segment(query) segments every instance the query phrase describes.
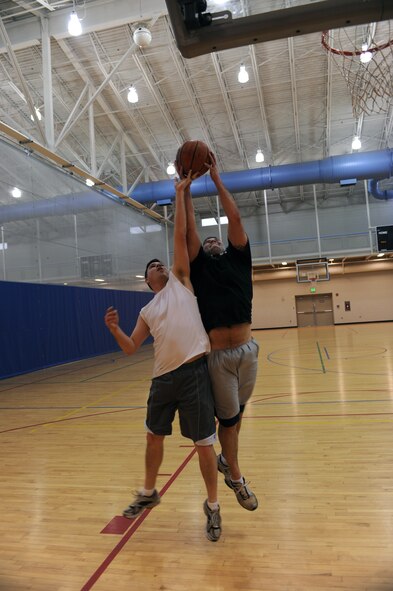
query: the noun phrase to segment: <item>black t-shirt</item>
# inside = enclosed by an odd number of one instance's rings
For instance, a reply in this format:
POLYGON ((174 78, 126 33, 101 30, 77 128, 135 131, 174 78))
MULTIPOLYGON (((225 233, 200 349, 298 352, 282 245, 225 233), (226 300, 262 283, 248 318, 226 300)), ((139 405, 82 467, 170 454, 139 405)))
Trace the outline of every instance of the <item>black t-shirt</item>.
POLYGON ((205 330, 209 333, 213 328, 230 326, 243 323, 251 323, 252 291, 252 264, 249 240, 243 250, 237 249, 228 240, 228 246, 223 254, 216 256, 207 255, 201 247, 197 256, 191 264, 191 278, 205 330))

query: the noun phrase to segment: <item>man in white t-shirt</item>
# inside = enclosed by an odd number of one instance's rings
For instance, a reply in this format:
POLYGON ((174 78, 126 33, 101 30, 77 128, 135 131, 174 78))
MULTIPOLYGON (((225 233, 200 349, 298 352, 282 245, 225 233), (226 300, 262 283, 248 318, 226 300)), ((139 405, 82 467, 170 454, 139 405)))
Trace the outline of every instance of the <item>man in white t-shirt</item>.
POLYGON ((198 453, 200 469, 206 485, 207 495, 203 508, 207 517, 206 534, 210 541, 217 541, 221 534, 221 518, 217 495, 217 464, 213 444, 216 438, 213 398, 208 371, 206 355, 210 350, 209 339, 204 329, 190 279, 190 268, 186 238, 186 218, 184 198, 184 190, 191 185, 191 172, 188 177, 176 183, 176 207, 174 231, 174 249, 173 266, 170 271, 157 259, 153 259, 146 265, 145 278, 148 285, 156 293, 152 301, 142 308, 131 336, 126 335, 119 326, 119 315, 112 307, 107 310, 105 317, 106 325, 124 352, 131 356, 151 333, 154 339, 154 362, 153 377, 147 405, 146 427, 147 435, 144 488, 137 494, 134 500, 122 514, 133 520, 145 510, 160 504, 160 496, 155 488, 158 471, 162 462, 165 436, 171 434, 174 417, 177 409, 179 415, 180 429, 183 436, 192 440, 198 453))

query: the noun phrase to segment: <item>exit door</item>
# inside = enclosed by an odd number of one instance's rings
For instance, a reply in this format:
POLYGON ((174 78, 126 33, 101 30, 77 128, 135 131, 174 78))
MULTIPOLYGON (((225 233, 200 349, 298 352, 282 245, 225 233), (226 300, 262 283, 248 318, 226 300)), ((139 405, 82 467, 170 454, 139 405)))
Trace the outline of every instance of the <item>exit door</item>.
POLYGON ((334 325, 332 294, 329 294, 308 295, 302 296, 295 296, 297 319, 297 327, 314 326, 319 326, 334 325))

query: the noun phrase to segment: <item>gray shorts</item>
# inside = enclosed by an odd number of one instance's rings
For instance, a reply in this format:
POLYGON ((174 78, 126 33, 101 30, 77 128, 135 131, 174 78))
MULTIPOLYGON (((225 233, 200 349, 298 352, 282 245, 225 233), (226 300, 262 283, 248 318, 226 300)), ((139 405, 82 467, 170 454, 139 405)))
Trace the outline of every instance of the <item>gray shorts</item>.
POLYGON ((206 356, 189 363, 186 363, 174 370, 153 379, 147 404, 146 428, 154 434, 166 436, 172 434, 172 425, 177 409, 179 414, 180 429, 183 436, 203 445, 214 441, 204 442, 206 438, 212 438, 216 430, 214 412, 214 403, 208 369, 206 356))
POLYGON ((256 381, 259 346, 256 340, 252 339, 246 343, 233 349, 213 350, 208 356, 208 366, 213 388, 216 415, 222 425, 230 426, 238 422, 240 413, 251 396, 256 381))

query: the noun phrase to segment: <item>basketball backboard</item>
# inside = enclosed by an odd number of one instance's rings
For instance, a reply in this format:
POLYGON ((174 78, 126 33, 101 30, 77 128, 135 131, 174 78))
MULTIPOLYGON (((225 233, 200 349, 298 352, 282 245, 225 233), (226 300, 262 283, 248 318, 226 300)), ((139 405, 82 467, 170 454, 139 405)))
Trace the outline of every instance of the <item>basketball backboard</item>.
POLYGON ((165 0, 177 45, 183 57, 190 58, 222 50, 274 40, 293 37, 326 30, 389 19, 393 17, 393 4, 382 0, 363 2, 356 0, 327 0, 232 19, 232 13, 227 10, 215 13, 207 12, 207 4, 205 0, 165 0))
POLYGON ((326 258, 318 258, 314 259, 308 259, 300 260, 296 261, 297 278, 297 282, 302 283, 309 282, 324 281, 328 281, 330 277, 328 266, 328 262, 326 258))

